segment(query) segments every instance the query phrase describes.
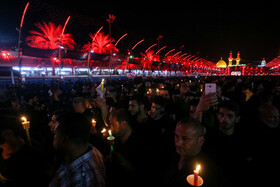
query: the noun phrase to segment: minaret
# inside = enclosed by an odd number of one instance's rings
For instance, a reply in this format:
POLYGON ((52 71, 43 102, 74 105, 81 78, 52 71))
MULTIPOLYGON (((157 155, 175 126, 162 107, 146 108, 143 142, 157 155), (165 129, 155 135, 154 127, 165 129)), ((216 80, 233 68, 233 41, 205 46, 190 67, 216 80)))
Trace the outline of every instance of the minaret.
POLYGON ((240 52, 238 52, 237 55, 236 61, 236 65, 239 65, 240 59, 241 61, 240 56, 240 52))
POLYGON ((229 58, 228 57, 229 64, 227 65, 231 66, 232 64, 232 59, 233 61, 232 55, 232 51, 230 51, 229 58))

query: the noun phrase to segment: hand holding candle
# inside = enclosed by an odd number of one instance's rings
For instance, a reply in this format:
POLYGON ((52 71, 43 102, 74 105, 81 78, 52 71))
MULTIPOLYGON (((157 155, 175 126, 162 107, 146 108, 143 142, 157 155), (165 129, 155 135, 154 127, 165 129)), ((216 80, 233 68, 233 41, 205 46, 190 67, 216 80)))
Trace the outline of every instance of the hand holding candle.
POLYGON ((26 116, 25 118, 24 116, 20 118, 24 121, 22 123, 24 130, 25 128, 27 138, 28 144, 31 145, 31 141, 29 131, 30 125, 30 121, 27 121, 26 116))

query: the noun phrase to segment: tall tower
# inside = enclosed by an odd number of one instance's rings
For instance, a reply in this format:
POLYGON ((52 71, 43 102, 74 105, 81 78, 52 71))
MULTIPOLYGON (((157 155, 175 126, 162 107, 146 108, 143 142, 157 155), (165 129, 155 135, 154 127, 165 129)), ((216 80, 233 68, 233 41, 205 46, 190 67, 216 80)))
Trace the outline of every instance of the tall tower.
POLYGON ((229 58, 228 57, 229 64, 227 65, 231 66, 232 64, 233 59, 232 56, 232 51, 230 51, 229 58))
POLYGON ((237 58, 235 59, 236 61, 236 65, 239 65, 240 59, 241 61, 240 56, 240 52, 237 53, 237 58))

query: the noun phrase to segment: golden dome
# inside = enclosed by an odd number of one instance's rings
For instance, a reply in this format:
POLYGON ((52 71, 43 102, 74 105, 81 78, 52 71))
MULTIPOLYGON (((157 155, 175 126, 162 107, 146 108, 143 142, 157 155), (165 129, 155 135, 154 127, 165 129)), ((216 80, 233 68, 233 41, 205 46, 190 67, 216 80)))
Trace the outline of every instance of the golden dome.
POLYGON ((226 62, 222 59, 222 56, 221 59, 217 62, 216 67, 222 68, 226 68, 227 66, 226 62))

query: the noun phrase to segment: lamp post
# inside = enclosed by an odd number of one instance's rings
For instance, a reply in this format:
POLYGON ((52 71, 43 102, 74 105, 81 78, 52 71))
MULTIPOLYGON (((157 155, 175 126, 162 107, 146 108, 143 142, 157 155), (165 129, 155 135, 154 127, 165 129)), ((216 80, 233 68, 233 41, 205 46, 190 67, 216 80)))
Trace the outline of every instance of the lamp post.
POLYGON ((24 9, 21 19, 20 26, 18 30, 19 34, 18 41, 18 59, 19 63, 18 61, 19 71, 19 75, 21 78, 21 65, 22 67, 20 56, 20 46, 21 40, 20 42, 21 38, 21 32, 24 19, 27 9, 29 5, 29 3, 28 1, 24 9))

